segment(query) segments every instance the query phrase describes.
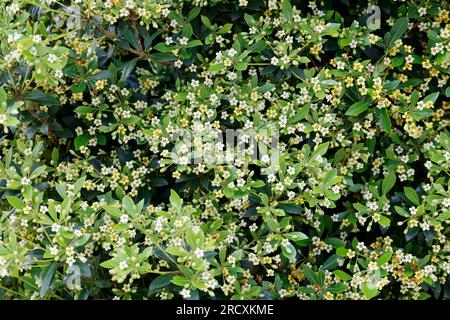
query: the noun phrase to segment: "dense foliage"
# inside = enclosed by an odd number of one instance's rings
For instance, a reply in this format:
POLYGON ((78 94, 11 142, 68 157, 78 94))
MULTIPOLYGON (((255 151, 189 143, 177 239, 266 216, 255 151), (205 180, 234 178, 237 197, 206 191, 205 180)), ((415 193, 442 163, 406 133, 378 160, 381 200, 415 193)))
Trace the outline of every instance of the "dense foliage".
POLYGON ((450 196, 449 183, 450 163, 449 104, 450 8, 446 0, 383 1, 193 0, 0 0, 0 198, 0 298, 7 299, 443 299, 450 297, 450 196), (228 157, 196 162, 192 147, 205 151, 235 149, 215 139, 229 129, 253 130, 263 157, 255 159, 248 144, 241 158, 228 157), (192 142, 177 135, 179 128, 191 133, 192 142), (271 143, 276 132, 279 140, 275 148, 271 143))

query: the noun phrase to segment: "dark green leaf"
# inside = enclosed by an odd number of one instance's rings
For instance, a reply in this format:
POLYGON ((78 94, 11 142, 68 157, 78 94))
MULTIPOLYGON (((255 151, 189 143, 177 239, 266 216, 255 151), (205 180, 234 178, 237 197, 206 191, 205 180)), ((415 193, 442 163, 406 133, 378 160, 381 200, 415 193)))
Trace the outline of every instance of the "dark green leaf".
POLYGON ((40 298, 44 298, 46 294, 53 282, 54 277, 58 266, 57 262, 54 262, 41 271, 40 277, 42 285, 41 284, 40 293, 40 298))
POLYGON ((347 110, 345 114, 349 116, 356 116, 363 112, 368 108, 371 103, 371 101, 359 101, 350 106, 348 110, 347 110))

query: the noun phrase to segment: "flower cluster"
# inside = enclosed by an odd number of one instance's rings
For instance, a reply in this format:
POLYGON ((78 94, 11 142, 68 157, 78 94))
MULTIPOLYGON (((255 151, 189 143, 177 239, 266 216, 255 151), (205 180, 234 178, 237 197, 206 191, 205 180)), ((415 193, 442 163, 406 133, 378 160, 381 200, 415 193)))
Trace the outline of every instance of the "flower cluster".
POLYGON ((424 0, 359 1, 219 0, 62 0, 5 0, 0 3, 0 279, 0 298, 15 299, 371 299, 450 299, 450 136, 449 131, 450 7, 446 1, 424 0))

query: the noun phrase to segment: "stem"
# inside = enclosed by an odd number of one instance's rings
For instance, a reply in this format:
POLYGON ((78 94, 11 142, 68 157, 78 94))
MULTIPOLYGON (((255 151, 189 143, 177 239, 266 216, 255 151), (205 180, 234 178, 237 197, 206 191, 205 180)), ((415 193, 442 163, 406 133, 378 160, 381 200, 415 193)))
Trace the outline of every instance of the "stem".
POLYGON ((179 271, 163 271, 151 270, 146 272, 141 274, 141 275, 146 274, 158 274, 162 275, 169 274, 176 274, 181 272, 179 271))
POLYGON ((7 291, 8 292, 12 293, 12 294, 20 296, 21 295, 20 293, 13 290, 9 288, 5 287, 4 286, 0 284, 0 288, 1 288, 7 291))

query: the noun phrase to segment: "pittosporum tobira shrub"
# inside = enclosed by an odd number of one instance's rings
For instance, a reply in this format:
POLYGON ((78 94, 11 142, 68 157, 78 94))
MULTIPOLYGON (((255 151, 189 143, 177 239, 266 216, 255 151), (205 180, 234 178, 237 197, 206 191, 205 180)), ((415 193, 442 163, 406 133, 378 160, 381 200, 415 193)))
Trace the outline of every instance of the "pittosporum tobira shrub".
POLYGON ((4 0, 0 2, 0 156, 0 297, 4 299, 449 299, 450 152, 449 119, 450 8, 447 1, 393 1, 183 0, 4 0))

